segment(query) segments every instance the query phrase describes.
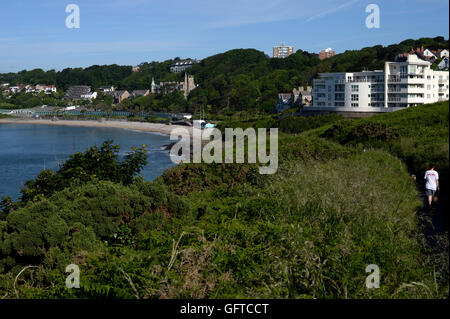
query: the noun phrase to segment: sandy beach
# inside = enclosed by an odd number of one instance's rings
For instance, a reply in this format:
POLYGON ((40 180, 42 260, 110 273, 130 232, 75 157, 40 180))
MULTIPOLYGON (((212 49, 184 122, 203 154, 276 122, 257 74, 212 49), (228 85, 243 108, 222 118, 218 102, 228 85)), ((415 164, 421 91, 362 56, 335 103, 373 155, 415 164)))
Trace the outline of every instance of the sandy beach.
MULTIPOLYGON (((182 128, 181 132, 187 132, 182 136, 191 141, 191 146, 190 150, 191 156, 195 153, 197 153, 192 146, 194 142, 193 127, 189 126, 161 124, 157 123, 133 122, 122 120, 107 121, 85 120, 60 120, 52 121, 54 120, 36 119, 12 118, 0 119, 0 124, 32 124, 45 125, 68 126, 91 127, 99 127, 114 128, 147 132, 162 134, 170 136, 173 129, 182 128)), ((209 143, 209 140, 202 140, 200 137, 200 153, 205 144, 209 143)), ((174 140, 167 145, 169 150, 175 142, 174 140)), ((214 143, 218 143, 221 145, 221 141, 211 142, 214 143)), ((212 129, 206 129, 207 131, 212 129)))
POLYGON ((189 134, 192 134, 192 127, 187 126, 175 125, 170 125, 155 123, 132 122, 128 121, 107 121, 83 120, 58 120, 56 121, 40 119, 23 119, 0 119, 0 124, 4 123, 13 124, 35 124, 48 125, 71 126, 97 127, 118 128, 123 129, 157 133, 168 135, 170 135, 172 130, 179 128, 187 129, 189 132, 189 134))

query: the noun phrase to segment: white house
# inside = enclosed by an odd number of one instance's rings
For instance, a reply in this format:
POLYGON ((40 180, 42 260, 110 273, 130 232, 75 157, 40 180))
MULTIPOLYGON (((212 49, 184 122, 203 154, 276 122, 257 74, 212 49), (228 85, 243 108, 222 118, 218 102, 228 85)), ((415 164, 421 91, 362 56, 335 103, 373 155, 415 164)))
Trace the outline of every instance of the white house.
POLYGON ((58 92, 57 91, 56 87, 57 86, 53 85, 37 84, 35 88, 35 91, 38 92, 43 92, 47 94, 54 93, 58 92))
POLYGON ((428 59, 436 59, 437 57, 431 50, 427 49, 426 48, 423 52, 423 56, 428 59))
POLYGON ((100 87, 100 92, 106 93, 110 92, 114 92, 115 91, 115 87, 113 86, 106 86, 104 87, 100 87))
POLYGON ((308 108, 320 110, 362 112, 383 112, 423 104, 436 102, 449 99, 449 73, 444 71, 435 71, 431 69, 431 63, 420 59, 415 55, 409 55, 405 62, 386 62, 384 70, 338 73, 319 73, 320 78, 314 80, 313 97, 313 106, 308 108))
POLYGON ((27 93, 31 93, 36 91, 36 87, 28 85, 27 85, 25 89, 26 94, 27 93))
POLYGON ((81 95, 81 99, 92 100, 97 98, 97 92, 88 92, 90 93, 83 94, 81 95))
POLYGON ((445 49, 437 51, 439 52, 439 58, 441 58, 445 57, 449 58, 450 56, 449 50, 445 49))
POLYGON ((444 57, 438 65, 439 70, 449 69, 449 59, 448 57, 444 57))
POLYGON ((9 87, 9 92, 14 93, 16 93, 22 90, 23 89, 19 86, 13 86, 9 87))

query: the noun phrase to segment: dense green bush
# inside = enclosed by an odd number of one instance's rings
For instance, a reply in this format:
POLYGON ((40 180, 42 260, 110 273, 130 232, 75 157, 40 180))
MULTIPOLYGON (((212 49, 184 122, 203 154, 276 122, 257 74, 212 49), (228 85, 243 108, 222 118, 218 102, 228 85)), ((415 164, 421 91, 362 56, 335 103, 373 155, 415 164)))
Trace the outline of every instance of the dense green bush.
POLYGON ((133 147, 131 152, 127 154, 122 162, 119 159, 120 145, 112 145, 113 141, 105 141, 101 147, 94 146, 89 148, 84 152, 79 152, 69 157, 60 167, 59 171, 46 170, 42 171, 35 180, 30 180, 25 183, 25 187, 21 190, 22 194, 22 201, 25 202, 32 200, 38 196, 48 196, 56 191, 61 190, 73 184, 85 183, 94 179, 106 180, 127 185, 131 184, 135 177, 147 163, 145 145, 140 148, 133 147))
POLYGON ((0 272, 28 263, 39 264, 48 258, 49 252, 60 252, 62 257, 66 261, 82 251, 96 251, 105 245, 132 245, 137 232, 155 228, 158 224, 154 221, 162 222, 165 218, 189 216, 189 204, 184 200, 169 192, 164 185, 138 180, 129 187, 105 181, 91 182, 82 186, 69 188, 55 193, 51 196, 28 204, 24 207, 13 211, 8 214, 5 221, 0 221, 0 272))
POLYGON ((389 127, 384 123, 375 122, 361 123, 355 126, 349 125, 349 122, 340 122, 342 123, 335 124, 320 136, 338 141, 343 144, 351 143, 356 144, 374 140, 379 141, 388 141, 394 139, 398 137, 398 133, 393 129, 389 127))
POLYGON ((237 185, 245 184, 254 185, 258 183, 262 178, 259 174, 257 166, 253 164, 203 164, 183 164, 177 167, 169 169, 158 179, 167 185, 171 191, 177 194, 184 195, 194 191, 200 191, 209 189, 213 189, 217 187, 224 186, 231 188, 237 185))
POLYGON ((342 120, 343 118, 341 115, 331 114, 330 115, 308 116, 289 116, 282 118, 277 121, 277 126, 282 132, 292 134, 298 134, 312 129, 317 128, 326 124, 333 123, 342 120))

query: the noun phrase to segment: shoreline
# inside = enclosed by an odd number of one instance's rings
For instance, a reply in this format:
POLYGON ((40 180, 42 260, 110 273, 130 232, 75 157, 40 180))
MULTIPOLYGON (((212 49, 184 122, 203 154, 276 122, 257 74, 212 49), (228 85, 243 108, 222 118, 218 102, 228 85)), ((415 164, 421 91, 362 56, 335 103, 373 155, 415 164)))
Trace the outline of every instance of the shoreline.
MULTIPOLYGON (((56 120, 58 121, 39 119, 10 118, 6 119, 0 119, 0 124, 29 124, 46 125, 61 126, 84 127, 114 128, 119 129, 144 132, 149 133, 166 135, 169 139, 168 144, 164 146, 168 151, 177 142, 174 140, 170 140, 170 137, 172 130, 180 128, 187 130, 187 134, 182 137, 191 140, 191 145, 190 149, 191 157, 195 154, 192 144, 194 142, 193 127, 191 126, 162 124, 158 123, 139 122, 135 122, 123 120, 110 121, 106 120, 101 122, 97 120, 56 120)), ((202 152, 204 145, 209 142, 200 138, 200 153, 202 152)))
POLYGON ((188 130, 191 135, 192 133, 192 127, 179 125, 171 125, 156 123, 135 122, 125 121, 104 121, 102 122, 94 120, 59 120, 55 121, 51 120, 35 119, 0 119, 0 124, 33 124, 44 125, 67 126, 90 127, 119 128, 117 129, 135 130, 145 132, 162 134, 170 137, 171 131, 177 128, 183 128, 188 130))

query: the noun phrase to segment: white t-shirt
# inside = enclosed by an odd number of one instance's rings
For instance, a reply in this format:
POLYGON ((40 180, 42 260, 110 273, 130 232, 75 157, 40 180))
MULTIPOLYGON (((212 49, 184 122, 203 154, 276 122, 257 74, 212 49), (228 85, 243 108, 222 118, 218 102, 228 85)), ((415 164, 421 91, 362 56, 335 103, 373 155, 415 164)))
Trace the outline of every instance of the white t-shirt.
POLYGON ((437 171, 433 170, 429 170, 425 172, 424 180, 425 178, 426 182, 426 189, 435 190, 437 189, 437 180, 439 180, 439 176, 437 171))

